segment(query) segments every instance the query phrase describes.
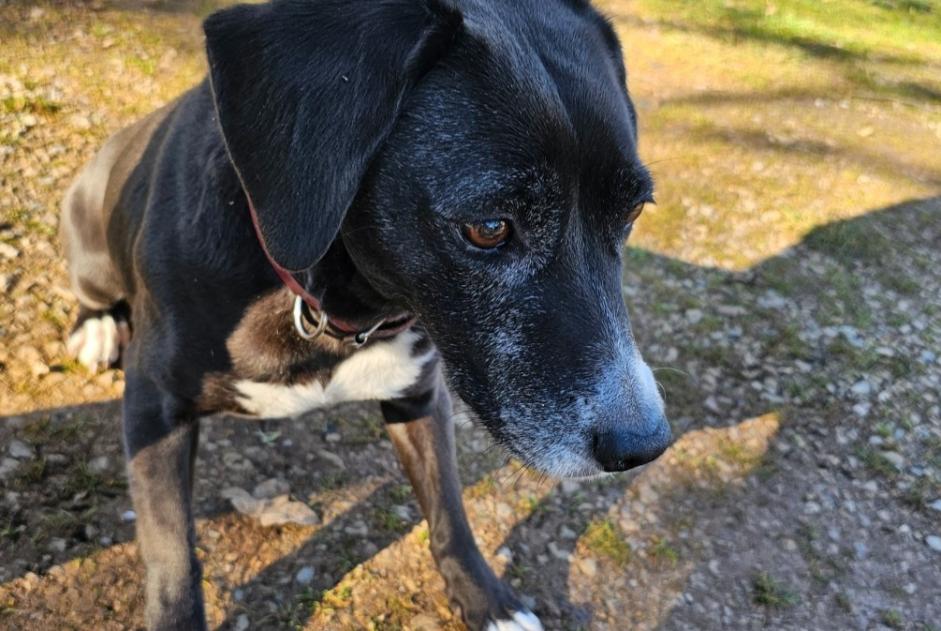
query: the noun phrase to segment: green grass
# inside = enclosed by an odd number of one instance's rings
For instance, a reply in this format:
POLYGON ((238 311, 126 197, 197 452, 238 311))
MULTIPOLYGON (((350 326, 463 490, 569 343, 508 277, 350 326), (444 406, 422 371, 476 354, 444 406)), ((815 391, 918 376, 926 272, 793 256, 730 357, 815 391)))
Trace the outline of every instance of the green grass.
POLYGON ((653 542, 650 548, 650 555, 658 562, 667 564, 671 566, 676 566, 679 560, 679 551, 669 543, 665 538, 657 537, 653 542))
POLYGON ((886 609, 881 612, 880 617, 881 620, 884 625, 892 629, 903 629, 905 625, 904 620, 901 613, 894 609, 886 609))
POLYGON ((639 0, 638 5, 669 23, 683 23, 728 41, 750 41, 760 44, 787 47, 813 57, 844 59, 877 55, 904 62, 922 62, 941 55, 941 5, 927 0, 792 0, 770 3, 765 0, 702 0, 695 2, 680 0, 639 0))
POLYGON ((898 473, 894 466, 877 450, 869 448, 862 448, 857 451, 857 455, 865 466, 873 473, 889 479, 897 477, 898 473))
POLYGON ((608 519, 600 519, 590 523, 586 529, 583 538, 588 549, 597 554, 609 558, 619 566, 626 566, 631 559, 631 547, 624 539, 616 525, 608 519))
POLYGON ((799 599, 797 595, 786 586, 768 573, 766 572, 760 572, 753 578, 752 585, 752 591, 753 601, 757 604, 774 609, 780 609, 790 607, 796 605, 799 599))
POLYGON ((397 533, 401 533, 408 529, 409 525, 407 522, 387 508, 377 507, 372 512, 372 521, 375 526, 386 532, 397 533))

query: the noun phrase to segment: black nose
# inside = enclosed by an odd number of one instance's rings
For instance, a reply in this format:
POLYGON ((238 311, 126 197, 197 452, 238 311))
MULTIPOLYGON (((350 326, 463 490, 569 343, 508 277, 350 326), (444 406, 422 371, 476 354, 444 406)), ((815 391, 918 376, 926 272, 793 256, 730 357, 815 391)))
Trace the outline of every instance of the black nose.
POLYGON ((592 437, 592 450, 595 458, 606 472, 624 471, 651 462, 661 455, 671 444, 672 434, 668 423, 661 413, 642 425, 651 429, 649 433, 639 434, 631 430, 637 428, 630 426, 621 427, 617 426, 596 430, 592 437))

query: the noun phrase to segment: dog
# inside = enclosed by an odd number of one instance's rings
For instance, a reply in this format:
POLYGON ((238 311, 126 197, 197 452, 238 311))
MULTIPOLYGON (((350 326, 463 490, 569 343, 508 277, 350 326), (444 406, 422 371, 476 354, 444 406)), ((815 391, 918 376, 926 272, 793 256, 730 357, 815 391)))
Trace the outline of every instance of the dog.
POLYGON ((149 629, 206 629, 191 503, 200 416, 217 413, 286 418, 346 400, 378 400, 392 442, 429 523, 431 547, 453 607, 470 629, 534 630, 542 624, 484 562, 464 514, 455 458, 451 395, 461 398, 496 441, 527 465, 553 476, 593 476, 651 462, 667 448, 672 437, 655 381, 634 342, 621 289, 622 245, 653 191, 652 177, 637 156, 637 114, 628 93, 620 44, 610 24, 585 0, 276 0, 269 4, 233 6, 204 20, 209 76, 184 96, 110 138, 69 189, 63 201, 62 238, 80 314, 67 346, 83 364, 93 368, 118 363, 124 369, 123 433, 140 550, 146 566, 146 623, 149 629))

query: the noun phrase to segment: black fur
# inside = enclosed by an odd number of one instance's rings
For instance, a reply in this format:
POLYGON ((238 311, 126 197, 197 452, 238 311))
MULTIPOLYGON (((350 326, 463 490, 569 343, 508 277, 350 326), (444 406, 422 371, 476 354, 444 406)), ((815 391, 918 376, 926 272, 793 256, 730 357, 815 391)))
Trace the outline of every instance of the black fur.
POLYGON ((266 259, 252 225, 247 195, 256 206, 264 243, 274 259, 297 274, 330 315, 364 326, 407 309, 418 316, 409 361, 428 356, 415 380, 382 403, 397 449, 430 519, 452 601, 473 628, 510 616, 522 606, 485 566, 464 520, 454 467, 448 385, 508 449, 535 468, 560 475, 586 475, 629 468, 657 457, 669 443, 670 433, 651 374, 634 346, 620 287, 621 247, 630 229, 625 216, 652 195, 652 180, 636 154, 636 114, 626 89, 620 46, 612 27, 583 0, 281 0, 223 10, 205 21, 210 77, 179 100, 113 137, 68 192, 62 226, 74 284, 88 318, 120 304, 129 306, 134 335, 122 358, 127 377, 124 428, 143 556, 148 568, 148 625, 154 629, 202 627, 199 567, 194 556, 190 494, 200 415, 220 411, 252 413, 239 383, 279 386, 327 383, 357 351, 321 338, 307 343, 293 335, 289 296, 266 259), (478 250, 463 237, 462 225, 497 218, 512 223, 511 240, 496 250, 478 250))

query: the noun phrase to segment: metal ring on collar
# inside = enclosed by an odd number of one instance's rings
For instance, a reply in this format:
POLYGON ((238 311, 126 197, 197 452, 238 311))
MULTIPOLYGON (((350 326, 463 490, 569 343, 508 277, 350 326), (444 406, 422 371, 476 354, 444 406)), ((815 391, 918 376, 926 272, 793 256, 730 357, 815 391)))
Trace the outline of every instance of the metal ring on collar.
POLYGON ((296 296, 293 311, 293 317, 295 329, 300 337, 306 340, 311 340, 317 338, 325 332, 328 322, 328 317, 322 310, 317 312, 316 316, 316 327, 312 330, 308 329, 308 319, 304 314, 304 308, 305 304, 301 296, 296 296))

